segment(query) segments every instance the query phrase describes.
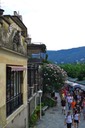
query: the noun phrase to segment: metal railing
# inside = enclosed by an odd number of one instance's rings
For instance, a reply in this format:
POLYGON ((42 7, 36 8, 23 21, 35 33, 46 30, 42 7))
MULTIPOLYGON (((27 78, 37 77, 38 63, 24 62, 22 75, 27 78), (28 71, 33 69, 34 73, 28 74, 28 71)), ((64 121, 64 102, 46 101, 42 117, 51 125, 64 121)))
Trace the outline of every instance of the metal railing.
POLYGON ((28 88, 28 99, 33 96, 33 94, 37 92, 38 90, 38 84, 34 84, 33 86, 29 87, 28 88))
POLYGON ((23 104, 23 94, 22 93, 18 94, 17 96, 15 96, 6 102, 6 115, 7 117, 11 114, 18 108, 23 104))

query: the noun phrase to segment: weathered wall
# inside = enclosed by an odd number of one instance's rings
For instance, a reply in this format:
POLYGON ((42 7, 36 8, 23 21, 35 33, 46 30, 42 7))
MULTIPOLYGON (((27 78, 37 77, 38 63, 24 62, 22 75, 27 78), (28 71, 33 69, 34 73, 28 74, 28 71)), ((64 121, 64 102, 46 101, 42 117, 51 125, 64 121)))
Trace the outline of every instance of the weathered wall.
MULTIPOLYGON (((23 77, 24 78, 22 92, 23 90, 23 105, 13 113, 7 118, 6 117, 6 66, 7 64, 10 65, 8 64, 13 65, 21 65, 26 68, 27 68, 27 58, 18 54, 14 53, 15 52, 10 52, 4 49, 0 48, 0 124, 1 128, 3 128, 6 124, 6 127, 8 123, 8 126, 12 125, 13 123, 11 124, 10 124, 12 120, 14 120, 14 124, 16 124, 16 126, 19 126, 17 125, 20 120, 23 124, 24 127, 25 123, 25 120, 27 125, 27 116, 28 118, 27 113, 28 115, 27 110, 27 70, 24 70, 23 77), (21 120, 22 118, 23 115, 23 120, 21 120)), ((20 126, 20 128, 21 128, 21 124, 20 126)), ((10 128, 12 127, 8 127, 10 128)), ((17 128, 19 127, 17 127, 15 127, 17 128)))

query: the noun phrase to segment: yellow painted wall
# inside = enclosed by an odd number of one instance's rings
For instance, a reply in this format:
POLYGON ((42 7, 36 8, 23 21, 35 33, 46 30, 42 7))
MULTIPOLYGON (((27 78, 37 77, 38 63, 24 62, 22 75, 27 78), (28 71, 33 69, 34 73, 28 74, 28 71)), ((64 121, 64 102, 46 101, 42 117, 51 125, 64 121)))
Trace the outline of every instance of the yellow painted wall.
POLYGON ((9 19, 10 25, 13 25, 13 29, 14 28, 18 30, 21 31, 21 29, 10 17, 9 19))
POLYGON ((5 104, 6 98, 6 72, 5 74, 6 70, 6 67, 4 63, 2 62, 0 62, 0 107, 1 107, 5 104))
MULTIPOLYGON (((7 122, 6 121, 6 66, 7 64, 14 65, 21 65, 27 68, 27 58, 19 55, 15 53, 10 52, 2 49, 1 47, 0 49, 0 126, 4 126, 7 122)), ((23 91, 22 89, 23 93, 23 105, 22 109, 24 109, 24 105, 25 107, 27 103, 27 70, 24 70, 23 77, 24 77, 23 86, 23 91)), ((15 115, 12 114, 12 118, 10 116, 9 121, 10 122, 13 117, 14 115, 15 117, 17 113, 13 114, 15 115)))
POLYGON ((9 25, 8 23, 3 20, 3 27, 4 27, 6 31, 8 31, 9 25))

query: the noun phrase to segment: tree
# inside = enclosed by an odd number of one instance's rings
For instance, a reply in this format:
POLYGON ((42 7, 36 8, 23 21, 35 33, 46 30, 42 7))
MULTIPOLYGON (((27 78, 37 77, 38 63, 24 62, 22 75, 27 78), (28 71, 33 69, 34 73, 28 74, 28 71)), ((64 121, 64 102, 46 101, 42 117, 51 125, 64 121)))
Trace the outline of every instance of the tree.
POLYGON ((76 64, 64 64, 59 66, 64 69, 66 71, 68 76, 74 78, 78 78, 79 82, 81 80, 85 80, 85 64, 83 63, 80 63, 76 64))
POLYGON ((42 68, 43 74, 43 93, 47 93, 48 92, 49 93, 53 91, 53 90, 57 90, 63 86, 64 82, 65 81, 67 77, 67 73, 61 68, 55 64, 51 64, 50 62, 50 64, 44 63, 42 68))

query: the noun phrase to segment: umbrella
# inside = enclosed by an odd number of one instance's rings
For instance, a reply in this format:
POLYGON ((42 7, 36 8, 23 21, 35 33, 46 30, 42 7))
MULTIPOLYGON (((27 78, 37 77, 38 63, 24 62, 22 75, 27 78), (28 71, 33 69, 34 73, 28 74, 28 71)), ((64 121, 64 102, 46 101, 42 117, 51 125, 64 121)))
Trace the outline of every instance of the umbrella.
POLYGON ((75 87, 73 88, 80 88, 81 90, 81 86, 78 84, 77 84, 73 86, 75 87))

